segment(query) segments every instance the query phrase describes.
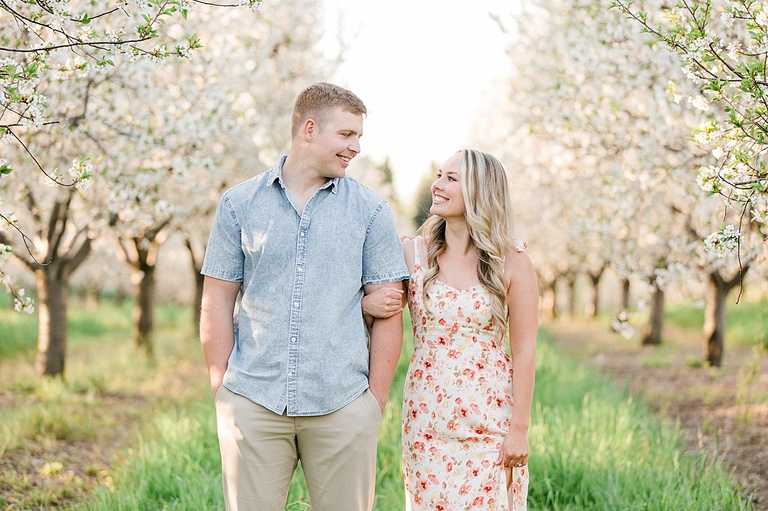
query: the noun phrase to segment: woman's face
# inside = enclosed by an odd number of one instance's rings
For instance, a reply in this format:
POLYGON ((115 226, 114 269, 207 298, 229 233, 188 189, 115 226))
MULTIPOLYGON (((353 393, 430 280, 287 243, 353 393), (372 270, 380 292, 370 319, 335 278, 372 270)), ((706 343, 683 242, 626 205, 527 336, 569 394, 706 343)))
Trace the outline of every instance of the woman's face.
POLYGON ((430 208, 430 213, 437 215, 445 219, 452 217, 463 217, 465 210, 462 188, 461 187, 461 153, 456 153, 447 160, 445 162, 438 171, 436 180, 432 184, 431 188, 432 196, 432 204, 430 208))

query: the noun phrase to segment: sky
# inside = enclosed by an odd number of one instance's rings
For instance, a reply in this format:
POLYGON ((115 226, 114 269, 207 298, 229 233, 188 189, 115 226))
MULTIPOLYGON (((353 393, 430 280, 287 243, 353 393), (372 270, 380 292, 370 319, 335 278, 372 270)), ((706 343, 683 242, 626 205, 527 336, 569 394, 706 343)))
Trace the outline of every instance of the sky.
POLYGON ((504 34, 488 12, 507 13, 513 1, 507 0, 413 0, 407 3, 378 0, 325 0, 326 46, 335 49, 334 39, 341 15, 344 37, 351 42, 343 63, 332 81, 353 91, 366 103, 368 114, 365 120, 361 154, 380 161, 389 155, 399 199, 411 200, 419 181, 430 169, 431 162, 443 163, 454 151, 466 146, 473 120, 489 95, 499 93, 497 84, 509 67, 505 49, 509 36, 504 34))

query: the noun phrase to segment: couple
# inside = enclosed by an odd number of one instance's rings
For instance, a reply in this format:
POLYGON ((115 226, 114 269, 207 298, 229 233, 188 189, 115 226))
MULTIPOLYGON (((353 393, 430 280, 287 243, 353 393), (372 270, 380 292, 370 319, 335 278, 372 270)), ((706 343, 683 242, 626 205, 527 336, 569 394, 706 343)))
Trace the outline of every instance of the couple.
POLYGON ((509 189, 503 169, 495 157, 476 151, 460 151, 446 161, 433 185, 432 217, 422 227, 420 236, 400 243, 389 206, 383 198, 344 175, 351 159, 359 153, 366 107, 354 93, 330 83, 317 83, 302 91, 293 108, 291 149, 274 168, 226 191, 219 203, 202 270, 205 277, 201 319, 201 339, 215 402, 227 510, 282 511, 298 459, 301 463, 314 511, 367 511, 373 507, 378 429, 402 346, 402 283, 409 280, 406 295, 413 321, 415 349, 406 384, 403 411, 403 461, 408 509, 524 510, 527 488, 528 429, 534 380, 534 352, 537 323, 537 290, 530 259, 510 237, 509 189), (508 329, 512 359, 507 355, 505 337, 508 329))

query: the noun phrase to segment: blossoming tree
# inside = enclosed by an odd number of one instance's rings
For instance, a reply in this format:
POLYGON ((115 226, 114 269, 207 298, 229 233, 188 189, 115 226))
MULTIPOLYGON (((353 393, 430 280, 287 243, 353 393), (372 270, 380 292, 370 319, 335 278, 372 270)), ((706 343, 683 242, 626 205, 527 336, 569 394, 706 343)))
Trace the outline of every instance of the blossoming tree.
MULTIPOLYGON (((721 195, 726 199, 724 208, 738 207, 764 236, 768 233, 768 170, 764 157, 768 149, 768 105, 765 98, 768 87, 766 60, 768 56, 768 3, 756 0, 678 0, 673 6, 656 2, 616 0, 613 5, 664 44, 679 57, 688 80, 702 90, 710 102, 718 103, 727 115, 722 118, 701 123, 693 134, 698 145, 711 151, 715 161, 700 167, 697 180, 704 191, 721 195)), ((708 244, 734 249, 740 246, 739 234, 744 229, 752 229, 742 221, 733 226, 721 225, 708 244)))
MULTIPOLYGON (((539 227, 542 214, 557 227, 537 228, 531 246, 557 247, 540 254, 550 275, 563 275, 565 271, 598 274, 602 256, 623 278, 643 278, 654 290, 651 322, 643 342, 660 341, 664 290, 672 282, 709 274, 725 262, 701 256, 704 238, 691 237, 691 226, 713 226, 708 220, 718 199, 705 196, 690 177, 693 170, 707 164, 710 155, 685 139, 704 116, 709 126, 716 122, 718 114, 692 84, 669 82, 684 77, 675 56, 658 50, 658 42, 637 30, 607 2, 569 1, 529 3, 519 39, 509 48, 513 62, 508 117, 512 122, 511 132, 525 137, 507 136, 502 144, 535 189, 525 191, 536 206, 519 208, 537 215, 528 221, 539 227), (536 151, 525 149, 535 139, 536 151), (534 152, 534 163, 524 157, 534 152), (556 32, 559 38, 545 37, 556 32)), ((724 328, 719 315, 713 312, 710 320, 724 328)))
MULTIPOLYGON (((82 171, 89 168, 81 162, 71 166, 68 177, 54 172, 38 154, 32 151, 28 141, 35 132, 46 126, 67 122, 45 91, 49 81, 73 74, 94 76, 109 71, 118 59, 147 60, 160 63, 178 57, 186 57, 201 44, 193 33, 170 42, 160 28, 168 20, 186 18, 187 12, 198 4, 197 0, 129 0, 98 0, 94 1, 64 0, 29 2, 17 0, 3 0, 0 4, 0 143, 15 146, 17 150, 3 151, 0 161, 0 176, 5 182, 13 172, 39 172, 55 183, 70 186, 84 186, 90 176, 82 171), (21 160, 23 154, 29 160, 21 160)), ((14 210, 0 200, 0 227, 6 238, 25 239, 24 225, 18 224, 14 210)), ((15 291, 2 263, 12 250, 10 243, 1 243, 0 278, 5 288, 14 293, 19 309, 32 311, 32 302, 19 291, 15 291)), ((247 0, 241 4, 256 9, 262 0, 247 0)), ((235 6, 224 2, 220 6, 235 6)))
MULTIPOLYGON (((224 28, 225 15, 214 15, 205 7, 183 16, 211 33, 211 49, 216 51, 198 59, 201 49, 187 60, 160 61, 163 55, 130 51, 114 54, 108 63, 92 62, 90 54, 71 66, 61 54, 48 55, 49 63, 59 57, 56 72, 39 79, 34 88, 60 120, 55 123, 27 131, 25 140, 16 134, 17 125, 7 127, 13 141, 5 155, 20 166, 0 184, 5 218, 20 226, 17 232, 29 231, 30 249, 13 252, 44 278, 38 277, 41 328, 38 343, 38 371, 43 375, 63 372, 66 342, 66 301, 69 275, 85 260, 95 238, 118 234, 127 260, 134 269, 141 303, 137 341, 151 354, 151 303, 155 254, 170 228, 194 221, 198 211, 208 209, 216 188, 234 172, 232 167, 215 165, 217 153, 239 150, 244 161, 254 162, 253 133, 245 134, 257 119, 267 125, 275 108, 252 109, 246 114, 237 111, 238 96, 258 82, 263 87, 251 90, 267 106, 288 88, 280 84, 298 79, 297 66, 310 60, 311 37, 297 37, 303 26, 293 26, 290 38, 285 26, 298 18, 289 16, 292 8, 301 13, 311 12, 309 1, 274 3, 273 18, 262 14, 230 19, 230 27, 224 28), (285 73, 288 61, 295 61, 293 80, 285 73), (57 169, 69 167, 69 177, 57 169), (267 63, 280 60, 280 66, 267 63)), ((182 16, 158 29, 156 36, 173 42, 184 38, 182 16)), ((3 250, 15 242, 8 230, 0 233, 3 250)))

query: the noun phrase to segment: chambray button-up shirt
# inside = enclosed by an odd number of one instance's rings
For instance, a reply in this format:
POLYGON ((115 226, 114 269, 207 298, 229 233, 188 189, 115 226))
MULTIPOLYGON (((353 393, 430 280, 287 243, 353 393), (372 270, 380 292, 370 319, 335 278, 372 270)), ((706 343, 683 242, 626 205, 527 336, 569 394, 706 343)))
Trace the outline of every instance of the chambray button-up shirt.
POLYGON ((369 340, 361 309, 364 285, 407 280, 408 275, 392 214, 387 201, 352 178, 331 179, 313 195, 301 213, 287 193, 282 182, 283 157, 274 168, 226 191, 218 206, 201 273, 212 278, 242 283, 234 318, 235 342, 223 383, 225 387, 278 414, 285 412, 290 416, 310 416, 330 413, 349 403, 368 388, 369 340))

